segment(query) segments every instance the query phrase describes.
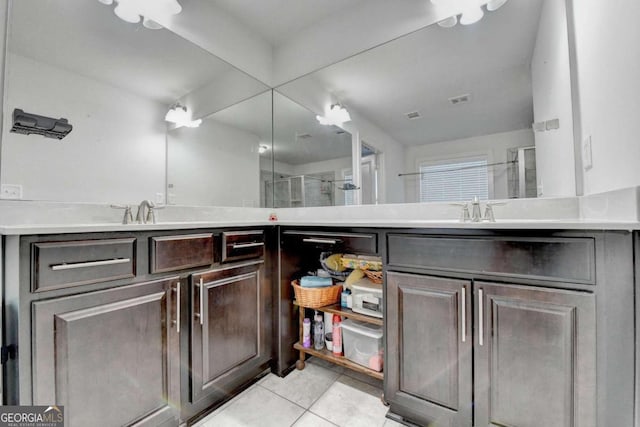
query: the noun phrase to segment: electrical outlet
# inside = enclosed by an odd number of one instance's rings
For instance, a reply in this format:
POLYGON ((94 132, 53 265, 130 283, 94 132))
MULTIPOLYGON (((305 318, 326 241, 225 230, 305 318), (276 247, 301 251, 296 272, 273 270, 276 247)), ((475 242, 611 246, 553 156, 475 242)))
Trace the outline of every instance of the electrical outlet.
POLYGON ((22 199, 22 185, 6 184, 2 184, 0 190, 0 199, 22 199))
POLYGON ((582 157, 583 167, 584 170, 588 170, 593 167, 592 154, 592 145, 591 136, 589 136, 583 140, 583 153, 582 157))

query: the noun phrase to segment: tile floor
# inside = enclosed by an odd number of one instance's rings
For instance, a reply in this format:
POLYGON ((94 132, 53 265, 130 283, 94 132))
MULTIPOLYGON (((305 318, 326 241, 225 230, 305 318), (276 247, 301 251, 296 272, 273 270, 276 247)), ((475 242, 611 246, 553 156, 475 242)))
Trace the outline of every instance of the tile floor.
POLYGON ((283 379, 271 373, 196 424, 195 427, 232 427, 249 426, 272 427, 333 427, 337 426, 360 427, 389 427, 402 425, 385 418, 388 408, 383 405, 380 399, 382 392, 382 382, 375 379, 312 357, 302 371, 295 370, 283 379))

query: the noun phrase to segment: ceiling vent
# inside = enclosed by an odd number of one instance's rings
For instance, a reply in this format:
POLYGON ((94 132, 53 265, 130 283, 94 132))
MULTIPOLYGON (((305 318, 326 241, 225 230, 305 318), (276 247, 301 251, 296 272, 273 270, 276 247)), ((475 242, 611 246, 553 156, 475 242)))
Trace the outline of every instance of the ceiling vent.
POLYGON ((458 105, 470 102, 471 96, 470 94, 465 94, 457 96, 450 98, 449 97, 449 102, 453 105, 458 105))
POLYGON ((405 114, 406 117, 411 120, 416 119, 421 117, 420 113, 418 111, 414 111, 405 114))

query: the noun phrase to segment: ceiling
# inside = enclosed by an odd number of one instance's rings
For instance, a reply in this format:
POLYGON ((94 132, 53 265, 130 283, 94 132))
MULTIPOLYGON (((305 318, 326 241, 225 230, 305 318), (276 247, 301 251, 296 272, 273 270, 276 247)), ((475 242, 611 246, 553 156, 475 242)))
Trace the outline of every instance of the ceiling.
POLYGON ((9 41, 9 51, 98 80, 107 84, 118 87, 155 101, 169 104, 225 73, 239 72, 225 62, 167 30, 149 30, 138 24, 128 24, 113 14, 113 6, 106 6, 95 0, 69 1, 51 0, 21 0, 12 2, 9 41))
MULTIPOLYGON (((301 79, 309 79, 309 84, 319 84, 329 92, 337 96, 344 105, 374 123, 403 145, 418 145, 520 129, 529 128, 533 120, 533 104, 530 67, 543 0, 510 0, 500 9, 492 13, 487 12, 481 21, 471 26, 457 26, 448 30, 434 25, 350 58, 301 79), (453 106, 447 99, 469 93, 471 102, 453 106), (422 118, 409 120, 405 113, 418 111, 422 118)), ((298 83, 277 89, 295 100, 295 91, 302 86, 298 83)))
POLYGON ((312 25, 332 17, 344 10, 360 4, 365 4, 366 0, 273 0, 208 0, 215 6, 220 8, 257 33, 274 47, 287 42, 290 37, 312 25))

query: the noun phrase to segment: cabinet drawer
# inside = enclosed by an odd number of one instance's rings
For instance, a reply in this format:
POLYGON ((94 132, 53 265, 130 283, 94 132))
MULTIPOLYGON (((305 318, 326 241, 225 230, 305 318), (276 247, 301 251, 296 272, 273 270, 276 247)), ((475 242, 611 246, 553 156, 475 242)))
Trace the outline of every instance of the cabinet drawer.
POLYGON ((209 233, 207 234, 199 234, 153 237, 151 239, 150 273, 157 273, 181 270, 190 268, 210 265, 214 263, 214 235, 209 233))
POLYGON ((53 242, 40 242, 32 244, 32 288, 34 292, 38 292, 81 285, 134 277, 135 273, 135 238, 92 240, 53 242))
POLYGON ((480 273, 589 284, 595 284, 595 241, 591 238, 534 237, 488 237, 466 238, 443 236, 428 236, 389 234, 388 239, 388 264, 394 266, 480 273))
POLYGON ((377 253, 377 234, 359 233, 339 233, 331 232, 295 231, 283 231, 283 246, 285 246, 288 250, 307 247, 320 249, 324 251, 339 251, 369 254, 377 253))
POLYGON ((243 231, 223 232, 222 237, 222 262, 235 261, 245 259, 258 258, 264 256, 264 233, 262 230, 258 231, 243 231))

